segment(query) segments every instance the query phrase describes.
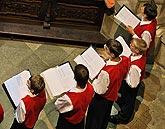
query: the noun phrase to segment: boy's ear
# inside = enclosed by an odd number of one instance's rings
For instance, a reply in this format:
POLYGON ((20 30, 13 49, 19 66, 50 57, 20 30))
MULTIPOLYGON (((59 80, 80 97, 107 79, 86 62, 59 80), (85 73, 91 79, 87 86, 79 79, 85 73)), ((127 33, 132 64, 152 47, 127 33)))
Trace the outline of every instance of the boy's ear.
POLYGON ((32 89, 30 89, 30 91, 33 95, 34 94, 34 90, 32 89))
POLYGON ((108 47, 105 45, 104 44, 104 49, 107 53, 109 51, 108 47))
POLYGON ((140 49, 135 49, 135 50, 138 55, 140 51, 138 50, 140 49))
POLYGON ((112 52, 111 54, 111 57, 114 58, 115 58, 115 56, 112 52))
POLYGON ((146 14, 142 15, 145 16, 143 17, 147 19, 148 18, 146 14))

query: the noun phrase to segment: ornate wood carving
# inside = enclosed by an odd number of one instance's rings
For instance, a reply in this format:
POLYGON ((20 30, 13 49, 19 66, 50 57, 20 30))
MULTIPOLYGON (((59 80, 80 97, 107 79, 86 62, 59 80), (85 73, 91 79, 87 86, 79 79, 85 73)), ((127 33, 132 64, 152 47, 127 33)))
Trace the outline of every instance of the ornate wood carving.
POLYGON ((21 23, 22 21, 26 22, 30 24, 40 23, 40 24, 44 22, 44 26, 50 27, 50 25, 54 26, 58 24, 59 25, 67 25, 75 27, 80 27, 84 28, 89 29, 99 30, 101 25, 104 11, 103 8, 103 1, 91 0, 79 0, 81 1, 75 0, 0 0, 0 19, 4 18, 4 19, 9 21, 12 22, 12 20, 21 23))
POLYGON ((7 1, 3 1, 3 7, 1 9, 0 14, 7 15, 18 16, 29 17, 34 18, 38 18, 38 13, 40 9, 41 3, 43 1, 35 0, 18 0, 20 1, 16 0, 5 0, 7 1))
POLYGON ((81 22, 92 24, 96 24, 95 23, 98 18, 98 7, 90 6, 85 7, 87 6, 73 5, 71 5, 62 3, 58 3, 58 6, 56 10, 56 14, 57 14, 54 20, 72 21, 81 22))

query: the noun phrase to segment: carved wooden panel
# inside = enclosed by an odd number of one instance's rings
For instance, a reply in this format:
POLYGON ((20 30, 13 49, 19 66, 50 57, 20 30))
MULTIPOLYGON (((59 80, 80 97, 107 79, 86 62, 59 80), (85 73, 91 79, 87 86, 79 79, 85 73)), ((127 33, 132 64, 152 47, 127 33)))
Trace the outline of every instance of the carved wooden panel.
POLYGON ((79 27, 83 29, 90 29, 99 30, 101 26, 104 12, 103 7, 104 1, 90 0, 39 0, 0 0, 0 20, 4 19, 8 22, 16 22, 20 23, 37 24, 35 23, 42 25, 45 20, 48 23, 52 26, 59 25, 63 25, 75 27, 79 27))
POLYGON ((58 21, 64 23, 68 23, 70 22, 82 24, 97 25, 98 23, 99 18, 98 11, 99 10, 98 7, 90 6, 92 7, 88 6, 72 5, 62 3, 58 3, 57 7, 55 11, 56 16, 54 17, 53 21, 58 21))
POLYGON ((21 16, 27 18, 25 17, 38 18, 38 15, 40 8, 42 0, 3 0, 3 1, 1 0, 1 3, 4 3, 0 6, 2 6, 0 10, 0 14, 2 15, 15 16, 21 16))

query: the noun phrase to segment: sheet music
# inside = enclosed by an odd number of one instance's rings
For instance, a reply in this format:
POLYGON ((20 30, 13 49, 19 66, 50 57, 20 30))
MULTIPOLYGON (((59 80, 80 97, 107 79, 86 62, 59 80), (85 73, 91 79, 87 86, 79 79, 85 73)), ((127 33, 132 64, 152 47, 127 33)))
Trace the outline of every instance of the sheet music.
POLYGON ((123 51, 121 55, 123 55, 127 57, 129 57, 132 52, 131 51, 129 47, 125 41, 122 36, 120 36, 115 39, 121 43, 123 47, 123 51))
POLYGON ((89 72, 89 76, 92 81, 97 75, 103 67, 105 64, 104 60, 100 57, 96 51, 91 47, 90 47, 82 54, 77 56, 74 60, 77 64, 82 64, 86 66, 88 68, 89 72))
POLYGON ((132 13, 126 6, 122 6, 122 7, 119 11, 114 17, 124 24, 125 25, 129 25, 133 27, 134 28, 137 26, 140 21, 139 17, 138 19, 136 15, 135 17, 135 14, 132 13))
POLYGON ((6 88, 8 92, 16 107, 17 107, 20 102, 21 98, 22 98, 29 94, 29 91, 27 85, 26 86, 27 81, 30 77, 31 76, 29 71, 25 70, 24 71, 16 75, 4 82, 6 88))
POLYGON ((53 99, 53 97, 57 96, 69 90, 73 87, 76 86, 76 81, 74 79, 74 74, 72 69, 69 63, 65 63, 61 65, 53 68, 51 68, 41 73, 41 75, 45 80, 46 84, 46 88, 51 99, 53 99))

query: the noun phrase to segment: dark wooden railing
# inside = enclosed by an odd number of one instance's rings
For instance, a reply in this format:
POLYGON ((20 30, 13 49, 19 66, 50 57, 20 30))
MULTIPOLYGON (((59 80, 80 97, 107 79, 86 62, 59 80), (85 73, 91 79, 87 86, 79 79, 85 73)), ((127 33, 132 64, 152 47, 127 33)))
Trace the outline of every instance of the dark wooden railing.
POLYGON ((40 38, 56 39, 63 40, 74 40, 72 41, 101 44, 106 40, 99 32, 101 27, 104 14, 104 9, 105 5, 103 0, 0 0, 0 31, 1 35, 4 34, 19 35, 40 38), (58 29, 60 31, 54 31, 58 29), (60 38, 60 34, 62 34, 61 36, 60 38))

